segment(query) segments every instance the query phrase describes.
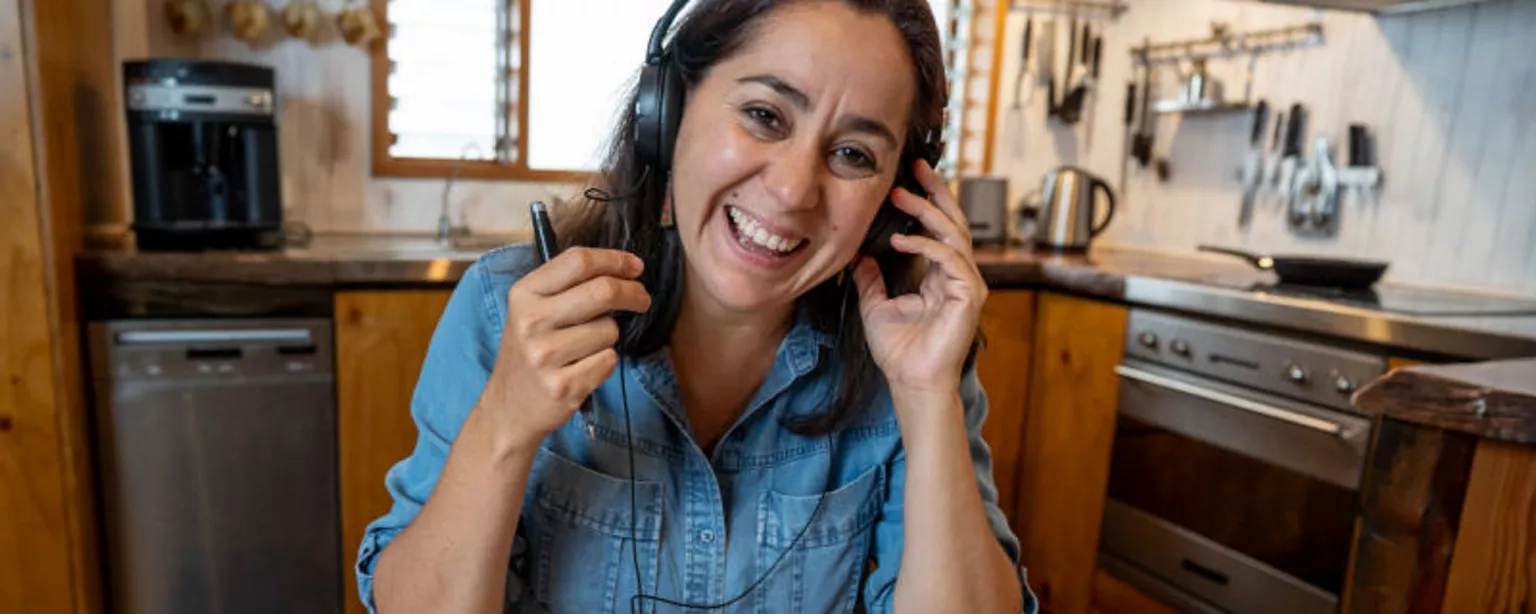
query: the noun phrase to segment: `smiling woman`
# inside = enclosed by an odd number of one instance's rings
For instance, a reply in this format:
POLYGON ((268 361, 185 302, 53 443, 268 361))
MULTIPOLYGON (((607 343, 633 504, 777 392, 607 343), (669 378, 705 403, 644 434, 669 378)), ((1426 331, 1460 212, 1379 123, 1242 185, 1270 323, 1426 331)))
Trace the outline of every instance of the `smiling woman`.
POLYGON ((702 610, 1035 612, 1035 601, 1022 582, 1018 543, 999 506, 990 450, 980 434, 988 405, 975 371, 978 319, 987 295, 957 200, 930 164, 938 155, 948 91, 936 21, 925 0, 700 0, 670 29, 686 0, 677 0, 659 22, 600 167, 599 188, 557 210, 561 253, 545 261, 526 243, 492 251, 466 271, 437 328, 414 396, 412 414, 420 434, 416 450, 388 473, 392 510, 369 526, 357 558, 363 603, 383 611, 649 611, 660 606, 702 610))

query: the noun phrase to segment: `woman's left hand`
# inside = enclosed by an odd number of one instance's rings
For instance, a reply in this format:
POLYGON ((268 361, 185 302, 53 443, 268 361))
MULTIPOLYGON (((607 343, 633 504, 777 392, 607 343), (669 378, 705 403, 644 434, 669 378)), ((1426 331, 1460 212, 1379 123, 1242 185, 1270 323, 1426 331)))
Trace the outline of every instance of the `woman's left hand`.
POLYGON ((975 262, 969 225, 956 200, 941 177, 923 161, 916 162, 915 171, 918 181, 933 198, 929 200, 898 187, 891 198, 893 205, 916 218, 932 236, 894 234, 891 243, 895 250, 926 259, 928 265, 917 293, 888 298, 886 287, 874 259, 860 258, 853 275, 859 291, 860 311, 872 357, 894 389, 924 392, 952 392, 958 389, 963 363, 971 345, 988 291, 975 262))

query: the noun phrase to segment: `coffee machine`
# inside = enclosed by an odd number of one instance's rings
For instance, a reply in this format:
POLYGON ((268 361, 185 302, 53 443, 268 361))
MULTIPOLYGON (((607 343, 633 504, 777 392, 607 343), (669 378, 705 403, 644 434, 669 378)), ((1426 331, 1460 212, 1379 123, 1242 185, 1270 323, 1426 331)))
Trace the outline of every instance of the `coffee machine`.
POLYGON ((274 71, 267 67, 233 62, 175 59, 125 61, 123 69, 133 194, 133 231, 140 250, 272 249, 281 246, 283 232, 274 71))

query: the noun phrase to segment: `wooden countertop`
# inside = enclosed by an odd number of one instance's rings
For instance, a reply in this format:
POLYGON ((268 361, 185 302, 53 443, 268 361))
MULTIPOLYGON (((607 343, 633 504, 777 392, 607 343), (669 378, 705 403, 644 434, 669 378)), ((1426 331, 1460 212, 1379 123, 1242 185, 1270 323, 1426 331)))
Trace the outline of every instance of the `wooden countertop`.
POLYGON ((1415 366, 1398 369, 1358 391, 1354 398, 1355 405, 1363 411, 1438 428, 1471 434, 1483 438, 1523 444, 1536 443, 1536 358, 1451 365, 1415 366))

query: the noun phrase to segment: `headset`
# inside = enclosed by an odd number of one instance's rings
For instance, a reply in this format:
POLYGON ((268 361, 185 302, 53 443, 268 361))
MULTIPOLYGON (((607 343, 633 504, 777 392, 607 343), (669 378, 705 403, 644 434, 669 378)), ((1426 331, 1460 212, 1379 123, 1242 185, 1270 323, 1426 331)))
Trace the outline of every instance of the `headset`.
MULTIPOLYGON (((636 153, 642 162, 658 176, 663 176, 669 171, 686 95, 686 86, 669 50, 662 43, 678 15, 690 0, 674 0, 655 25, 649 38, 645 61, 641 71, 633 106, 633 134, 636 153)), ((919 221, 897 208, 887 200, 880 208, 860 248, 861 255, 880 256, 891 252, 890 237, 896 233, 907 234, 920 229, 919 221)), ((943 150, 943 143, 938 130, 930 130, 916 158, 924 159, 931 167, 936 166, 943 150)), ((915 194, 927 194, 916 179, 909 164, 903 163, 897 174, 897 184, 915 194)))

